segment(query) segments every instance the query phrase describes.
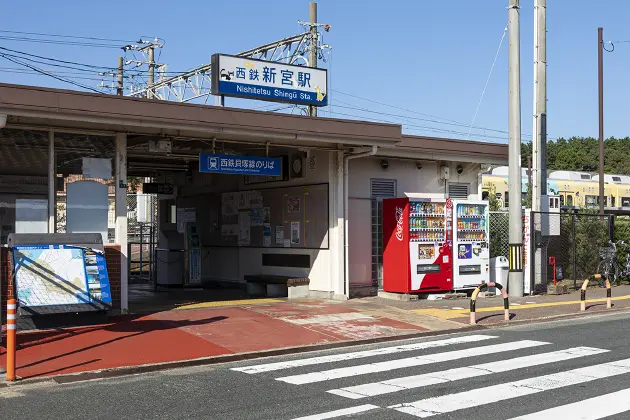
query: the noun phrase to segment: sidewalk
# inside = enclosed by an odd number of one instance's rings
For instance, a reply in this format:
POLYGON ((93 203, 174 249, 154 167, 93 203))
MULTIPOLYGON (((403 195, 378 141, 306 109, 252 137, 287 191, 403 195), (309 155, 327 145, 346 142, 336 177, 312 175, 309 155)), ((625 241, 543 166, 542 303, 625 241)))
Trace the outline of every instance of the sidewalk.
MULTIPOLYGON (((117 317, 110 324, 50 331, 24 332, 18 335, 17 374, 23 379, 54 375, 186 360, 232 354, 263 351, 275 349, 404 335, 461 326, 453 322, 435 319, 395 308, 385 308, 385 312, 379 313, 378 308, 367 308, 363 312, 348 306, 343 302, 328 302, 316 300, 286 301, 279 299, 259 299, 259 300, 212 302, 182 306, 174 310, 145 315, 117 317)), ((6 350, 0 346, 0 366, 4 367, 6 350)))
MULTIPOLYGON (((216 356, 225 356, 249 353, 247 357, 254 357, 257 352, 317 345, 341 345, 345 342, 356 342, 414 335, 430 332, 451 331, 469 327, 469 299, 454 300, 402 302, 373 298, 365 298, 341 302, 306 299, 302 300, 266 299, 222 301, 189 304, 170 310, 141 315, 132 315, 112 318, 111 323, 95 326, 32 332, 23 332, 18 335, 17 374, 23 379, 191 360, 216 356)), ((580 291, 568 295, 556 296, 528 296, 510 301, 511 321, 531 321, 563 316, 580 315, 580 291)), ((503 325, 503 303, 500 297, 477 299, 477 319, 480 326, 503 325)), ((587 313, 605 312, 605 289, 589 289, 587 293, 587 313)), ((613 309, 630 309, 630 286, 613 287, 613 309)), ((0 345, 0 367, 4 368, 6 350, 0 345)))

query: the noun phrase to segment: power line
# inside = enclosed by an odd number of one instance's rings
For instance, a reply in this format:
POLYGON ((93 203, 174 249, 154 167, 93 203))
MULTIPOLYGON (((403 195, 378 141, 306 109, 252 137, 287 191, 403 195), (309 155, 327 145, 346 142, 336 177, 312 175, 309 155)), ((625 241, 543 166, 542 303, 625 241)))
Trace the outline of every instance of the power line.
POLYGON ((506 34, 508 30, 508 25, 506 25, 504 30, 498 47, 489 73, 485 84, 483 89, 475 112, 466 137, 466 140, 468 140, 469 136, 477 117, 482 101, 486 91, 494 68, 500 52, 506 34))
POLYGON ((84 42, 73 41, 57 40, 51 40, 25 37, 3 36, 0 35, 0 40, 23 42, 39 43, 60 45, 79 46, 91 47, 120 49, 121 47, 117 45, 109 44, 96 43, 84 42))
POLYGON ((84 67, 96 69, 106 69, 113 70, 112 66, 98 66, 94 65, 86 64, 70 61, 61 60, 42 56, 11 49, 4 47, 0 47, 0 50, 3 50, 32 57, 50 61, 58 62, 66 64, 71 64, 84 67))
POLYGON ((28 32, 16 31, 4 30, 0 30, 0 33, 8 33, 26 35, 47 36, 54 37, 78 39, 84 39, 101 41, 120 42, 127 43, 132 42, 136 42, 127 40, 106 38, 90 37, 71 35, 65 35, 45 33, 28 32))
POLYGON ((21 62, 13 58, 6 56, 6 54, 0 53, 0 57, 2 57, 8 60, 17 64, 22 65, 43 74, 47 75, 56 79, 63 82, 69 83, 82 88, 93 91, 97 93, 103 93, 103 92, 93 88, 74 81, 63 78, 47 72, 31 65, 30 64, 21 62))

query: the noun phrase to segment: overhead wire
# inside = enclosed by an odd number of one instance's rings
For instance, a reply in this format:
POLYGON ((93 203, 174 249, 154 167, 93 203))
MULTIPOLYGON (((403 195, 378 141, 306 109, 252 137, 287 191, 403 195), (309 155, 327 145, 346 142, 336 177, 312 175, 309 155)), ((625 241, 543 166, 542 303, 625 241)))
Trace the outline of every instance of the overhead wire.
POLYGON ((45 33, 29 32, 18 31, 4 30, 0 30, 0 33, 9 33, 25 35, 48 36, 53 37, 70 38, 75 39, 79 38, 80 39, 84 39, 102 41, 118 42, 129 43, 135 42, 137 41, 132 41, 120 39, 104 38, 95 37, 91 37, 72 35, 66 35, 45 33))
POLYGON ((468 140, 470 133, 475 122, 482 102, 490 80, 492 73, 497 61, 503 42, 508 31, 508 25, 506 25, 503 32, 500 42, 498 47, 491 67, 483 89, 472 120, 466 138, 468 140))
POLYGON ((38 68, 27 63, 20 62, 19 60, 9 57, 5 53, 0 53, 0 57, 1 57, 16 64, 24 66, 29 68, 40 73, 45 74, 58 80, 67 83, 80 87, 87 90, 90 90, 97 93, 104 93, 101 91, 93 88, 83 84, 55 75, 44 70, 38 68))

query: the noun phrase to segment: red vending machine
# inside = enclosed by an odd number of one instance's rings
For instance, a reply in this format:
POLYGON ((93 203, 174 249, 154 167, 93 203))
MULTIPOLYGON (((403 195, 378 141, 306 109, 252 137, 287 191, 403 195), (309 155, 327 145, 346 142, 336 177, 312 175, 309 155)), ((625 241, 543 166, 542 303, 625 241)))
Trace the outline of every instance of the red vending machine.
POLYGON ((452 256, 452 240, 453 224, 452 201, 448 199, 420 199, 398 198, 383 200, 383 241, 384 245, 383 258, 383 289, 387 292, 403 293, 448 291, 453 289, 452 256))

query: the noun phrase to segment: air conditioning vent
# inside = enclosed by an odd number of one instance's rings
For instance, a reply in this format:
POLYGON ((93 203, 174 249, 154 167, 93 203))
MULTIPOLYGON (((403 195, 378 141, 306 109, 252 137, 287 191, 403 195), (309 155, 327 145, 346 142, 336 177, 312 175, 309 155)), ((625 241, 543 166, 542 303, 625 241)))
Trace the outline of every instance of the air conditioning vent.
POLYGON ((470 184, 460 183, 448 183, 448 194, 449 198, 458 199, 468 199, 469 194, 470 184))

